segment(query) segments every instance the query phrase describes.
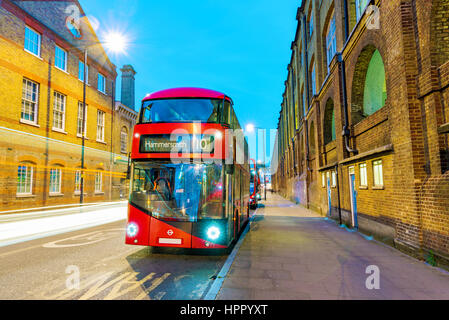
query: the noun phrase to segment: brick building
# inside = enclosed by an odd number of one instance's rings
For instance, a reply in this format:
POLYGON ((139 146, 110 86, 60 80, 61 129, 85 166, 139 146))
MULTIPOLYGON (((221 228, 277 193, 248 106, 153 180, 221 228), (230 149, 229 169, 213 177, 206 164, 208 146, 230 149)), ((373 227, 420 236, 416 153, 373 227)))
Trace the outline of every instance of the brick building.
POLYGON ((287 197, 312 209, 337 219, 341 216, 343 222, 403 249, 419 255, 426 255, 430 251, 443 260, 449 258, 449 148, 448 144, 449 122, 449 0, 390 0, 386 1, 352 0, 304 0, 297 12, 298 27, 291 47, 292 52, 279 120, 274 159, 279 161, 272 183, 275 190, 287 197))
POLYGON ((87 19, 78 1, 21 1, 1 0, 0 6, 0 165, 1 211, 17 209, 80 203, 83 104, 84 48, 88 48, 85 132, 85 178, 84 203, 117 200, 122 192, 127 165, 127 151, 116 147, 128 139, 126 147, 130 149, 131 133, 137 114, 131 107, 115 102, 116 67, 109 59, 87 19), (126 139, 121 129, 127 132, 126 139), (78 14, 82 18, 76 23, 78 14))

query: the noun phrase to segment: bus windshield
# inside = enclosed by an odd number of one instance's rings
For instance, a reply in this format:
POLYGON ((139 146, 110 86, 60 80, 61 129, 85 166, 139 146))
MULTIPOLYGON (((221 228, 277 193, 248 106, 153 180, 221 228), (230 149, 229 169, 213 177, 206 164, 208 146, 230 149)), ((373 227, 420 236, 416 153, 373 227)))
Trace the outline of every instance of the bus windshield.
POLYGON ((223 208, 223 166, 220 164, 183 164, 144 162, 133 162, 133 175, 131 188, 130 203, 131 203, 152 214, 153 217, 163 220, 188 221, 195 221, 199 219, 222 219, 224 211, 223 208))
POLYGON ((153 100, 144 102, 142 110, 140 123, 175 122, 197 122, 216 123, 220 122, 219 116, 220 116, 223 100, 213 99, 168 99, 166 100, 153 100))

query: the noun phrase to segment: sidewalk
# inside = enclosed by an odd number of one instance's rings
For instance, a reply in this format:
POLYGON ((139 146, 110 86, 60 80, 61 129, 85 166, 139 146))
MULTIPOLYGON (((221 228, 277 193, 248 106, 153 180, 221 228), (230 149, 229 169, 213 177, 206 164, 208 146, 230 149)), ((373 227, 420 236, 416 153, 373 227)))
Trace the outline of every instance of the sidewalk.
POLYGON ((449 274, 439 269, 431 267, 383 244, 368 240, 358 233, 350 232, 304 208, 296 205, 275 194, 268 194, 265 206, 258 209, 257 214, 242 244, 217 296, 217 299, 244 300, 259 299, 263 300, 350 299, 449 299, 449 274), (372 265, 378 266, 380 274, 380 289, 369 290, 366 286, 367 279, 372 273, 366 274, 367 267, 372 265))

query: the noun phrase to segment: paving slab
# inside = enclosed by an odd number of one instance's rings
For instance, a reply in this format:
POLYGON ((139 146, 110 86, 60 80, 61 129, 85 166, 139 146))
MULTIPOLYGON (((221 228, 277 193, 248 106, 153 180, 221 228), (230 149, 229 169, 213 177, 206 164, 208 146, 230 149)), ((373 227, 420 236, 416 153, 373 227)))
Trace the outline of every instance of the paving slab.
POLYGON ((351 232, 346 229, 308 209, 287 200, 276 194, 269 194, 257 212, 218 294, 216 299, 240 300, 370 300, 402 299, 411 300, 420 299, 444 300, 449 299, 449 273, 441 269, 430 266, 384 244, 371 240, 356 232, 351 232), (372 279, 372 265, 379 271, 379 288, 370 289, 370 284, 374 283, 372 279))

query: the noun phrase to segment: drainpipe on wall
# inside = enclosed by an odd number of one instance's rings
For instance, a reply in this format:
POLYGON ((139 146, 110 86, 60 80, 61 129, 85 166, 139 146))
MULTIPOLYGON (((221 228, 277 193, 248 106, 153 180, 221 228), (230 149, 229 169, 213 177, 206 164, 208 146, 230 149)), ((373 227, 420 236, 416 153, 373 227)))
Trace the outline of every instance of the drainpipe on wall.
POLYGON ((347 94, 346 81, 345 70, 345 63, 342 57, 342 55, 340 51, 337 55, 338 57, 338 61, 340 65, 340 72, 342 88, 342 95, 343 105, 345 120, 345 125, 343 129, 343 135, 345 143, 345 147, 348 152, 351 153, 358 154, 358 150, 354 149, 352 149, 349 145, 350 132, 349 125, 349 117, 348 113, 347 94))
POLYGON ((303 16, 303 36, 304 44, 305 66, 305 70, 307 101, 307 111, 304 117, 304 124, 306 143, 306 167, 307 171, 306 178, 306 203, 309 208, 309 200, 307 183, 308 181, 308 173, 311 171, 309 166, 310 156, 309 142, 308 129, 308 123, 306 117, 307 112, 308 114, 310 103, 310 89, 308 69, 308 52, 307 31, 307 27, 306 16, 303 16))
POLYGON ((344 40, 345 44, 349 36, 349 19, 348 8, 348 4, 347 0, 345 0, 343 1, 344 9, 344 17, 345 23, 344 28, 345 26, 344 33, 345 31, 344 37, 345 35, 345 42, 344 40))

